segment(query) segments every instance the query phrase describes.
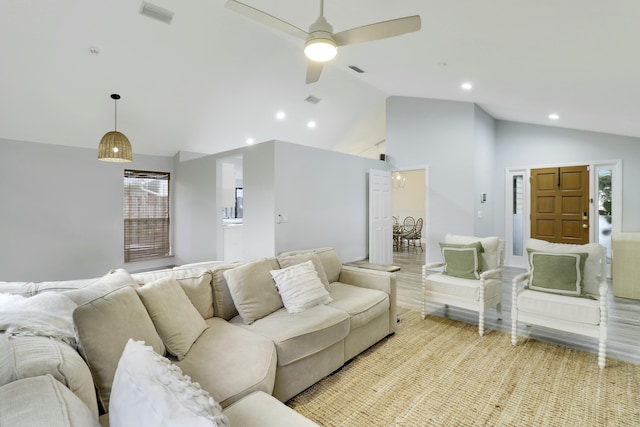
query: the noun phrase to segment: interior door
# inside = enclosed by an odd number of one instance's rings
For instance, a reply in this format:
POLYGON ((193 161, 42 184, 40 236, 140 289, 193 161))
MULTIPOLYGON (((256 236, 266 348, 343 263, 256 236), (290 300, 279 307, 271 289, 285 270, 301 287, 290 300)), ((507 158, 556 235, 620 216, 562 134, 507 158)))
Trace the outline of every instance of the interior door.
POLYGON ((370 170, 369 177, 369 262, 377 264, 393 264, 393 242, 392 193, 391 172, 379 170, 370 170))
POLYGON ((531 169, 531 237, 557 243, 585 244, 589 242, 589 166, 572 166, 570 167, 560 167, 536 169, 531 169))

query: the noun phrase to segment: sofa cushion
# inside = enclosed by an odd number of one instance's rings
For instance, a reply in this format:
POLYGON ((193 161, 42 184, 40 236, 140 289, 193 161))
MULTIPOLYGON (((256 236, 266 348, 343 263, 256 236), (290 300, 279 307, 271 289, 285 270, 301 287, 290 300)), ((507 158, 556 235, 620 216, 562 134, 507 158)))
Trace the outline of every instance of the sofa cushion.
POLYGON ((332 301, 331 296, 320 279, 312 261, 310 260, 300 264, 296 264, 283 269, 271 270, 270 273, 274 280, 279 293, 286 309, 290 313, 299 313, 319 304, 326 304, 332 301))
POLYGON ((267 259, 260 259, 225 271, 224 276, 228 285, 234 304, 243 320, 245 324, 250 324, 284 306, 270 273, 271 267, 271 262, 267 259))
POLYGON ((211 265, 211 271, 213 276, 212 281, 215 316, 228 320, 229 320, 238 315, 238 311, 234 303, 226 280, 224 276, 225 271, 232 269, 241 265, 238 261, 237 263, 218 265, 211 265))
POLYGON ((224 407, 255 390, 261 390, 271 395, 274 386, 277 358, 275 347, 271 340, 248 330, 235 326, 220 318, 207 319, 208 327, 193 345, 184 359, 175 363, 188 375, 205 389, 224 407))
POLYGON ((282 269, 306 262, 311 260, 319 277, 326 289, 330 292, 329 283, 323 264, 318 255, 314 252, 309 252, 307 253, 302 253, 294 255, 285 256, 281 256, 277 257, 278 263, 282 269))
POLYGON ((212 273, 204 267, 189 267, 175 268, 171 270, 156 271, 132 274, 132 278, 140 285, 160 279, 164 277, 172 277, 178 282, 193 305, 204 319, 210 318, 214 316, 213 297, 211 284, 212 280, 212 273))
POLYGON ((481 270, 486 271, 497 268, 499 265, 499 256, 498 252, 499 244, 499 238, 494 236, 488 237, 480 237, 448 234, 445 237, 445 242, 450 243, 463 244, 467 244, 479 241, 483 247, 483 251, 480 255, 481 261, 481 270))
POLYGON ((86 286, 80 288, 67 290, 63 291, 65 295, 71 298, 76 304, 81 305, 100 297, 105 294, 117 289, 128 287, 137 286, 136 282, 126 270, 122 269, 113 269, 103 276, 95 280, 86 286))
POLYGON ((275 344, 278 356, 277 360, 279 366, 284 366, 321 351, 342 340, 348 335, 350 328, 350 317, 346 312, 324 305, 318 305, 300 313, 289 313, 283 308, 263 318, 256 321, 251 325, 244 325, 239 317, 232 319, 231 323, 240 324, 247 329, 271 339, 275 344))
POLYGON ((254 392, 244 397, 227 408, 223 411, 228 418, 232 426, 253 427, 319 427, 319 425, 293 410, 278 400, 274 397, 263 392, 254 392))
MULTIPOLYGON (((480 281, 476 280, 459 278, 445 275, 440 273, 428 275, 424 282, 425 290, 433 292, 445 294, 451 296, 455 296, 466 300, 479 301, 480 293, 480 281)), ((490 300, 499 297, 502 292, 502 284, 501 280, 485 280, 485 300, 490 300)))
POLYGON ((21 379, 0 387, 0 426, 25 427, 43 426, 52 427, 80 427, 99 426, 97 418, 76 395, 50 375, 45 375, 21 379))
POLYGON ((168 352, 176 356, 178 360, 182 360, 191 347, 193 343, 208 326, 200 314, 190 301, 178 282, 171 276, 167 276, 148 283, 143 286, 136 288, 138 294, 149 314, 157 331, 166 347, 168 352))
POLYGON ((558 253, 588 253, 589 255, 585 261, 584 272, 584 288, 586 293, 594 295, 599 295, 599 289, 600 281, 606 279, 600 277, 601 273, 601 267, 600 262, 603 255, 604 247, 596 243, 591 243, 582 245, 551 243, 543 240, 535 239, 529 239, 526 244, 526 247, 535 251, 558 253))
POLYGON ((39 336, 9 336, 0 333, 0 386, 22 379, 49 374, 67 387, 82 400, 96 417, 98 416, 98 408, 93 380, 87 365, 75 349, 63 342, 54 338, 39 336))
POLYGON ((333 300, 328 306, 344 311, 350 315, 350 331, 368 323, 373 319, 389 311, 389 298, 387 294, 382 291, 354 286, 335 281, 332 285, 332 296, 333 300))
POLYGON ((229 426, 229 422, 218 403, 199 385, 183 374, 180 368, 155 352, 152 347, 130 339, 127 343, 120 359, 114 379, 109 409, 109 422, 111 427, 148 426, 169 427, 181 427, 185 426, 202 427, 229 426))
POLYGON ((600 303, 598 299, 584 298, 578 298, 570 296, 552 294, 552 293, 534 291, 525 289, 518 294, 517 302, 519 311, 546 317, 552 319, 597 325, 600 323, 600 303))
POLYGON ((328 284, 338 281, 340 273, 342 268, 342 264, 336 250, 330 247, 324 247, 322 248, 310 249, 295 251, 284 252, 279 255, 281 257, 303 254, 315 253, 321 261, 327 277, 328 284))
POLYGON ((80 352, 91 370, 98 394, 98 399, 104 411, 108 410, 111 387, 118 362, 127 342, 131 338, 144 341, 153 347, 156 352, 164 355, 165 347, 154 326, 144 306, 133 287, 125 286, 102 295, 77 307, 73 314, 74 321, 77 331, 80 352))

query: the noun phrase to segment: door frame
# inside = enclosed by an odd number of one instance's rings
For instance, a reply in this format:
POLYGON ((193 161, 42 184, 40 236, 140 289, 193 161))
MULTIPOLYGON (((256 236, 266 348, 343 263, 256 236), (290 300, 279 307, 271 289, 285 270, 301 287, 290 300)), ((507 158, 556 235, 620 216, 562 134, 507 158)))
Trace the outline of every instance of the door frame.
POLYGON ((524 192, 523 233, 522 237, 524 243, 530 238, 530 185, 531 169, 587 165, 589 169, 589 242, 596 242, 596 237, 598 216, 596 200, 597 196, 598 179, 597 170, 602 169, 610 169, 612 173, 612 232, 621 232, 622 212, 622 160, 616 159, 614 160, 583 161, 533 165, 517 167, 509 167, 505 169, 505 204, 504 208, 505 220, 505 265, 516 267, 526 268, 527 260, 525 256, 513 256, 513 220, 511 210, 513 203, 513 197, 511 184, 513 176, 523 174, 525 179, 524 192))

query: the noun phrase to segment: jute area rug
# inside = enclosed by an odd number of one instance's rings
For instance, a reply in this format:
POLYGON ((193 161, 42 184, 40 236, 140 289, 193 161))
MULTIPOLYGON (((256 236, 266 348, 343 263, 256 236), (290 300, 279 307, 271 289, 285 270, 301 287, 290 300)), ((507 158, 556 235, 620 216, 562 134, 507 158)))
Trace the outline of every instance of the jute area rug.
POLYGON ((597 355, 520 337, 518 345, 512 347, 509 334, 489 329, 482 338, 477 333, 477 326, 432 316, 423 321, 417 311, 401 310, 398 332, 360 355, 341 369, 287 402, 289 406, 322 426, 615 426, 640 426, 640 366, 608 358, 605 370, 597 368, 597 355))

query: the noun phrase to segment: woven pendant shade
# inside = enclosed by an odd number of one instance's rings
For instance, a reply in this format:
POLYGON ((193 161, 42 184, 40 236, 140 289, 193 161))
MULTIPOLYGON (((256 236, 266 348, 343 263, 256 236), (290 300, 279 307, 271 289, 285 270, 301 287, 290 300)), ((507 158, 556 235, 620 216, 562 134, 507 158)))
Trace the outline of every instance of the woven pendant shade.
MULTIPOLYGON (((98 154, 98 159, 102 161, 117 162, 132 162, 132 150, 131 145, 127 137, 119 131, 115 130, 106 133, 102 138, 99 145, 98 154)), ((120 95, 116 94, 112 94, 111 97, 115 102, 115 128, 117 128, 117 100, 120 99, 120 95)))
POLYGON ((98 159, 103 161, 118 162, 132 162, 132 152, 131 145, 127 137, 120 132, 114 131, 110 131, 103 136, 100 142, 98 152, 98 159))

